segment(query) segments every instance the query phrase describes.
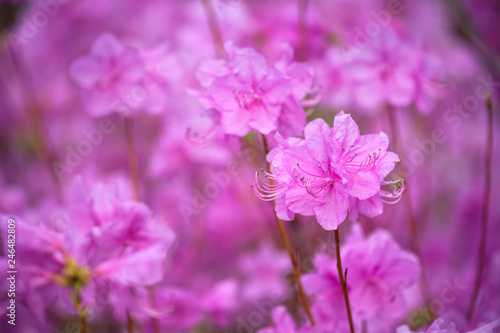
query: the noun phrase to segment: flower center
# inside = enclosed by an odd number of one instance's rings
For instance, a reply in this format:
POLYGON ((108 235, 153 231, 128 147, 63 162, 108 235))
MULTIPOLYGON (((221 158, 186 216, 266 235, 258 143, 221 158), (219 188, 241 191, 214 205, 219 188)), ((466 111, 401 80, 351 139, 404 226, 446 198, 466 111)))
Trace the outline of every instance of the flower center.
POLYGON ((306 170, 297 163, 297 166, 301 173, 296 173, 294 177, 298 185, 306 189, 309 194, 316 198, 318 198, 324 195, 329 187, 336 181, 332 176, 328 168, 326 168, 318 164, 317 170, 313 171, 306 170))
POLYGON ((346 171, 352 174, 357 174, 355 173, 366 171, 374 166, 380 158, 382 149, 377 149, 379 150, 372 153, 367 154, 366 159, 362 160, 357 159, 358 155, 356 152, 353 157, 341 163, 346 169, 346 171))
POLYGON ((242 109, 250 110, 254 105, 261 101, 261 97, 260 93, 264 92, 264 90, 261 86, 254 90, 254 87, 250 87, 250 89, 241 90, 239 89, 233 91, 234 96, 235 100, 238 104, 238 106, 242 109))

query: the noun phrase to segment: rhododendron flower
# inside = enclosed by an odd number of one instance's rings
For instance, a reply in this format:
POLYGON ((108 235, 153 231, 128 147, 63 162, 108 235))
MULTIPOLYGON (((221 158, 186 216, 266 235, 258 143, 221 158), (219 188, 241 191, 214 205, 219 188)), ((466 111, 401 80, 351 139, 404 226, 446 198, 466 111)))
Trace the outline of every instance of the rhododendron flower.
POLYGON ((71 64, 70 75, 77 85, 87 91, 85 102, 87 111, 91 116, 98 117, 107 115, 113 112, 118 112, 124 115, 130 115, 138 111, 144 104, 145 98, 142 94, 144 90, 142 86, 142 80, 146 73, 146 67, 138 51, 124 45, 113 35, 109 33, 104 33, 95 40, 88 54, 77 59, 71 64))
MULTIPOLYGON (((454 323, 450 323, 448 326, 444 325, 444 320, 440 318, 437 318, 427 330, 423 331, 419 331, 419 332, 424 333, 458 333, 458 332, 454 323)), ((405 325, 405 326, 398 327, 396 333, 413 333, 412 329, 411 331, 409 327, 405 325)))
POLYGON ((301 128, 305 122, 305 114, 301 106, 308 91, 312 89, 312 68, 304 64, 289 63, 285 59, 277 66, 270 66, 264 57, 253 49, 249 48, 235 49, 228 44, 227 48, 229 56, 229 60, 207 60, 200 65, 197 72, 197 76, 202 86, 206 88, 206 92, 197 94, 200 101, 207 109, 214 109, 220 112, 220 124, 225 133, 244 137, 250 130, 256 130, 265 135, 277 130, 282 124, 294 129, 301 128))
POLYGON ((0 0, 0 272, 0 332, 160 333, 164 332, 301 333, 439 333, 500 333, 500 249, 494 236, 500 234, 500 171, 499 137, 500 75, 500 1, 486 0, 427 1, 369 0, 177 0, 124 1, 0 0), (15 297, 10 291, 12 285, 9 271, 16 272, 15 297), (411 183, 411 193, 405 193, 406 183, 400 176, 411 183))
POLYGON ((393 239, 390 233, 385 230, 378 230, 365 237, 360 226, 356 224, 341 251, 342 260, 349 269, 349 277, 350 297, 352 301, 353 310, 363 319, 384 318, 388 320, 397 320, 403 316, 406 311, 406 307, 401 292, 409 288, 418 281, 421 271, 419 260, 415 255, 403 250, 393 239))
POLYGON ((434 106, 434 99, 447 91, 443 88, 443 84, 438 81, 438 77, 443 75, 440 60, 404 40, 389 30, 370 42, 366 48, 355 54, 347 65, 347 71, 352 80, 354 95, 357 104, 368 110, 373 110, 388 104, 397 107, 406 107, 414 103, 419 111, 430 112, 434 106))
MULTIPOLYGON (((341 255, 343 266, 348 268, 348 287, 351 306, 354 316, 362 320, 382 319, 390 325, 401 318, 407 310, 401 293, 415 284, 420 276, 420 264, 416 256, 401 249, 386 230, 377 230, 366 238, 359 225, 355 225, 345 244, 341 250, 341 255)), ((335 313, 340 313, 343 305, 341 288, 336 267, 336 260, 320 254, 315 258, 316 272, 305 275, 303 281, 306 291, 312 293, 315 297, 313 310, 319 320, 329 323, 335 319, 327 314, 335 309, 335 313)))
POLYGON ((294 333, 303 332, 298 330, 295 323, 293 319, 287 311, 287 309, 283 306, 278 306, 273 309, 271 316, 273 323, 273 327, 265 328, 258 331, 257 333, 294 333))
MULTIPOLYGON (((65 228, 56 231, 51 223, 43 223, 36 227, 25 222, 17 226, 32 242, 20 244, 18 251, 25 257, 22 264, 24 270, 31 275, 31 286, 36 289, 51 287, 56 283, 62 286, 77 287, 81 288, 111 281, 123 287, 133 287, 153 285, 164 278, 164 263, 166 254, 174 239, 174 233, 162 223, 152 216, 151 212, 145 204, 122 197, 117 193, 121 184, 113 182, 108 184, 98 183, 89 188, 78 177, 74 183, 75 194, 68 193, 67 198, 72 200, 59 213, 61 219, 68 219, 65 228), (82 195, 80 190, 87 194, 82 195)), ((91 298, 88 292, 83 294, 91 298)))
MULTIPOLYGON (((396 333, 459 333, 454 323, 450 323, 446 325, 445 320, 441 318, 439 318, 434 321, 430 327, 425 331, 421 330, 417 332, 413 331, 406 325, 398 327, 396 333)), ((495 320, 493 322, 481 325, 477 328, 471 330, 463 331, 461 332, 468 333, 487 333, 496 332, 500 326, 500 320, 495 320)))
POLYGON ((239 266, 246 278, 247 282, 243 285, 242 296, 249 301, 253 301, 265 298, 272 294, 284 296, 288 290, 287 281, 285 273, 290 270, 290 263, 288 255, 283 251, 278 251, 268 244, 264 244, 253 254, 242 256, 239 261, 239 266))
POLYGON ((265 172, 265 176, 277 184, 269 184, 256 180, 253 189, 257 196, 265 200, 277 200, 276 211, 279 217, 286 220, 292 219, 294 213, 309 216, 315 215, 321 226, 326 230, 336 229, 347 216, 351 197, 361 201, 370 200, 362 210, 374 215, 381 214, 379 194, 388 197, 398 197, 401 193, 392 194, 381 190, 381 185, 389 184, 383 179, 393 170, 395 163, 399 160, 396 154, 387 151, 388 139, 384 133, 368 135, 360 135, 358 127, 350 115, 341 112, 335 118, 334 125, 331 129, 323 119, 317 119, 309 123, 304 129, 305 139, 290 138, 286 141, 278 135, 279 147, 272 150, 267 157, 271 165, 271 174, 265 172))
POLYGON ((205 312, 209 313, 219 324, 225 325, 231 319, 229 316, 233 310, 237 308, 238 304, 237 293, 238 284, 236 280, 232 279, 228 279, 217 283, 213 288, 204 294, 201 300, 202 306, 205 312))

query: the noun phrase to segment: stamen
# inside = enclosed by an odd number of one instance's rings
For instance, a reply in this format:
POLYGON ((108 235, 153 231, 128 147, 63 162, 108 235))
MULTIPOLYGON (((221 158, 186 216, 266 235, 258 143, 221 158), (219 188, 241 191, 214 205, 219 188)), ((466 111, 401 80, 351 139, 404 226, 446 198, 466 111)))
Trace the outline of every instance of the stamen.
POLYGON ((219 123, 214 123, 207 131, 201 134, 192 131, 189 127, 186 132, 186 139, 190 142, 194 144, 201 145, 205 145, 212 141, 215 138, 219 131, 221 127, 219 123))
POLYGON ((322 94, 319 89, 314 89, 316 90, 311 90, 306 98, 300 102, 302 106, 310 107, 315 105, 318 104, 322 97, 322 94))
POLYGON ((406 182, 402 179, 397 179, 399 180, 389 181, 381 181, 381 185, 385 186, 386 185, 394 185, 394 188, 392 192, 387 191, 381 189, 379 192, 382 198, 383 203, 392 204, 398 203, 402 196, 402 195, 406 188, 406 182))
POLYGON ((300 170, 306 174, 316 178, 320 178, 324 176, 321 175, 317 175, 308 171, 307 171, 300 166, 298 162, 297 165, 297 166, 299 169, 300 170))
MULTIPOLYGON (((283 183, 279 184, 266 183, 263 179, 258 179, 259 172, 256 172, 255 175, 254 185, 251 186, 253 192, 256 196, 262 200, 267 201, 272 201, 284 194, 288 188, 287 184, 283 183)), ((273 181, 277 180, 275 176, 261 169, 265 177, 273 181)))
POLYGON ((260 99, 260 95, 256 93, 254 89, 250 87, 250 90, 241 94, 242 92, 239 90, 241 89, 233 90, 234 97, 235 95, 235 100, 240 108, 246 109, 248 110, 252 108, 254 104, 256 104, 260 99))
POLYGON ((381 154, 381 149, 379 149, 378 152, 374 152, 371 154, 367 154, 367 158, 362 162, 358 165, 358 164, 354 162, 354 158, 358 155, 356 153, 353 158, 350 160, 343 163, 344 166, 353 167, 358 167, 358 169, 354 172, 348 170, 349 173, 355 174, 362 171, 365 171, 370 168, 373 167, 380 158, 381 154))

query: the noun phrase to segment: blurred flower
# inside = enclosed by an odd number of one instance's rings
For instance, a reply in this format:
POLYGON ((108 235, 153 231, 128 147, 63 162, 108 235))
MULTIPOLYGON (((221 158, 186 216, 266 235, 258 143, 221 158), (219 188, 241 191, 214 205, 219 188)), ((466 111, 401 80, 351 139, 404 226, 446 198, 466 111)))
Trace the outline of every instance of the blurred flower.
POLYGON ((244 137, 252 128, 265 135, 277 130, 282 123, 300 129, 300 124, 305 123, 305 114, 301 107, 301 103, 312 84, 312 69, 306 65, 286 62, 279 63, 281 70, 274 66, 270 66, 262 55, 250 48, 236 49, 228 44, 227 49, 229 56, 229 60, 207 60, 200 65, 197 72, 197 76, 202 86, 206 89, 206 93, 198 93, 199 101, 208 109, 214 109, 220 112, 220 123, 225 133, 244 137))
MULTIPOLYGON (((347 269, 347 284, 353 315, 358 320, 382 320, 389 327, 403 317, 407 310, 402 295, 403 291, 409 288, 417 282, 420 275, 420 265, 416 256, 401 249, 386 230, 377 230, 366 238, 359 225, 355 225, 341 251, 342 263, 347 269)), ((306 291, 314 295, 313 312, 319 322, 334 327, 342 324, 334 322, 346 317, 342 296, 342 292, 336 267, 336 260, 321 254, 315 258, 316 272, 305 275, 303 281, 306 291), (327 313, 339 313, 335 318, 327 313)))
POLYGON ((288 255, 283 251, 279 251, 275 249, 269 244, 264 243, 255 253, 245 255, 241 257, 238 264, 245 277, 246 282, 243 286, 242 295, 244 299, 251 302, 257 300, 276 295, 283 296, 287 293, 288 287, 285 273, 290 270, 290 263, 288 255))
POLYGON ((108 32, 99 36, 92 45, 90 53, 75 60, 70 66, 70 75, 77 85, 86 90, 87 94, 85 99, 86 109, 91 116, 100 117, 116 112, 126 115, 137 112, 143 105, 145 97, 140 95, 144 89, 141 85, 141 81, 146 73, 146 69, 138 51, 124 45, 113 35, 108 32))

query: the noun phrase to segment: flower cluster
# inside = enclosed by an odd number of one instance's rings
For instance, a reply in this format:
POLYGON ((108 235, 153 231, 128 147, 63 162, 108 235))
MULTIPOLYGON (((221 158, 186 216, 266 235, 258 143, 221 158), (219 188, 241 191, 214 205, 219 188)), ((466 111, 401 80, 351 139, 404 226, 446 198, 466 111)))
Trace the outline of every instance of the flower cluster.
POLYGON ((494 236, 500 235, 499 152, 500 35, 498 31, 500 8, 495 1, 309 0, 286 1, 226 0, 124 0, 118 1, 0 0, 0 327, 0 332, 159 333, 163 332, 230 333, 439 333, 491 333, 500 329, 500 253, 494 236))

